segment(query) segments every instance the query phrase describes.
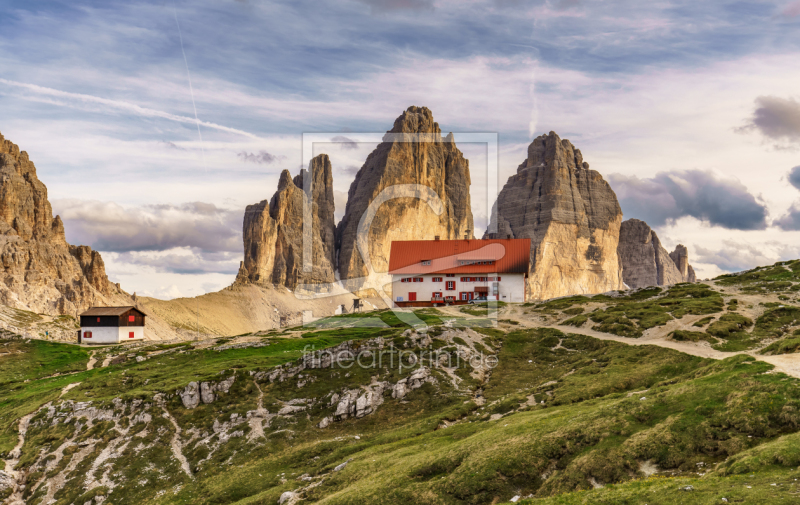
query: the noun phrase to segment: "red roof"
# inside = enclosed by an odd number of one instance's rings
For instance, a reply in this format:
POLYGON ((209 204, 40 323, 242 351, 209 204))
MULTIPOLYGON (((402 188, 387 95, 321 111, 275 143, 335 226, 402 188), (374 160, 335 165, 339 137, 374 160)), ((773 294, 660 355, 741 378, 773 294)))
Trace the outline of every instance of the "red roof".
POLYGON ((530 253, 530 239, 492 239, 484 240, 472 239, 470 240, 431 240, 393 241, 391 245, 389 268, 389 274, 472 273, 528 273, 530 253), (430 261, 431 265, 423 265, 422 261, 430 261))

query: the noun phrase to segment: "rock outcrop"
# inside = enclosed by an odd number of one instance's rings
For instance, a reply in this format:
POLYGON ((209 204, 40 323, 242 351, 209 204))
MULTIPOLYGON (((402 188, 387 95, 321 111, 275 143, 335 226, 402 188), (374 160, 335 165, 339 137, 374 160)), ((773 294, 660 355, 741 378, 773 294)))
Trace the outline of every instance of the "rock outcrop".
POLYGON ((291 289, 300 284, 334 283, 335 245, 334 197, 333 195, 331 163, 327 155, 321 154, 311 160, 308 171, 304 170, 293 179, 287 169, 282 172, 277 191, 269 202, 265 201, 246 207, 243 225, 244 257, 237 278, 237 283, 266 284, 284 285, 291 289), (310 176, 312 180, 311 202, 313 227, 309 232, 311 236, 312 270, 306 273, 303 267, 304 178, 310 176))
POLYGON ((617 249, 622 213, 615 193, 599 173, 589 168, 580 151, 567 140, 562 140, 554 131, 535 139, 528 147, 528 156, 517 169, 517 174, 510 177, 500 194, 493 210, 491 227, 495 232, 485 234, 486 238, 531 238, 531 260, 528 287, 528 299, 539 300, 568 295, 598 293, 623 288, 622 272, 617 255, 617 249))
POLYGON ((45 185, 38 179, 35 166, 29 159, 28 154, 0 134, 0 259, 3 269, 3 277, 0 283, 0 303, 17 308, 55 315, 67 314, 73 315, 95 304, 102 304, 108 296, 119 291, 108 280, 101 255, 87 246, 72 246, 67 243, 62 222, 59 216, 53 216, 45 185))
POLYGON ((673 253, 668 253, 662 246, 655 232, 643 221, 636 219, 630 219, 621 223, 619 245, 617 250, 623 270, 623 280, 628 287, 633 288, 670 285, 681 282, 695 282, 696 279, 692 268, 688 263, 688 254, 686 248, 682 245, 678 245, 673 253))
POLYGON ((369 273, 356 245, 359 223, 370 205, 386 190, 399 185, 417 185, 418 190, 404 193, 410 196, 387 200, 377 209, 368 232, 367 242, 370 261, 375 272, 387 272, 391 242, 397 240, 432 239, 436 236, 446 239, 462 238, 466 235, 472 236, 474 229, 469 195, 470 177, 468 161, 456 146, 452 134, 442 138, 440 128, 428 108, 411 106, 397 118, 392 129, 385 135, 381 144, 369 155, 350 186, 345 214, 337 229, 338 266, 341 279, 363 278, 369 273), (443 203, 442 213, 437 215, 422 197, 426 191, 422 186, 432 189, 443 203))
POLYGON ((696 276, 692 266, 688 262, 688 250, 684 245, 678 244, 673 252, 669 253, 670 258, 673 260, 679 271, 682 278, 682 282, 696 282, 696 276))
POLYGON ((227 393, 235 380, 235 374, 226 379, 217 383, 211 382, 191 382, 183 389, 176 390, 176 394, 180 397, 185 408, 190 409, 196 408, 200 403, 209 404, 213 402, 216 398, 215 392, 220 392, 227 393))

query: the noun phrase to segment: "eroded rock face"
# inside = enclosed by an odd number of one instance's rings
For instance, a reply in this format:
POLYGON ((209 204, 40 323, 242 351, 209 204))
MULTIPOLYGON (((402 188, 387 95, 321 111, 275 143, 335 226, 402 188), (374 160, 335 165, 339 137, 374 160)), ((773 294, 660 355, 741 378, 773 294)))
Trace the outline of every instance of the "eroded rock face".
POLYGON ((415 184, 433 188, 445 207, 440 215, 436 215, 429 205, 420 199, 411 197, 392 199, 382 204, 377 211, 368 233, 368 245, 371 264, 375 272, 387 272, 391 242, 395 240, 433 239, 436 235, 443 239, 463 238, 467 233, 471 238, 474 231, 469 192, 470 178, 468 162, 455 144, 452 134, 442 138, 440 128, 428 108, 411 106, 399 117, 380 145, 369 155, 350 187, 345 214, 337 229, 338 265, 342 280, 363 277, 368 273, 356 245, 359 222, 371 203, 386 189, 396 185, 415 184))
POLYGON ((271 200, 248 206, 245 213, 243 227, 244 257, 236 282, 243 283, 284 285, 292 289, 299 284, 329 283, 334 282, 335 242, 334 202, 331 164, 327 155, 321 154, 311 160, 308 172, 304 170, 293 179, 285 169, 281 175, 277 191, 271 200), (312 248, 313 268, 311 272, 303 271, 303 212, 304 178, 310 174, 313 180, 311 197, 313 226, 312 235, 312 248))
POLYGON ((636 219, 631 219, 621 223, 618 253, 623 270, 623 278, 626 285, 632 288, 669 285, 681 282, 696 282, 694 271, 688 263, 688 253, 684 245, 679 245, 673 253, 668 253, 662 246, 655 232, 643 221, 636 219))
POLYGON ((492 221, 498 231, 485 234, 486 238, 531 238, 531 262, 528 286, 528 297, 533 301, 569 295, 599 293, 623 288, 621 267, 616 254, 622 215, 615 193, 599 173, 589 168, 580 151, 567 140, 562 140, 554 131, 535 139, 529 146, 527 159, 518 167, 516 175, 510 177, 500 194, 493 210, 492 221))
POLYGON ((696 276, 692 267, 688 262, 688 250, 684 245, 678 244, 673 252, 669 253, 669 255, 677 267, 680 273, 683 282, 696 282, 696 276))
POLYGON ((0 303, 14 307, 49 314, 75 314, 93 305, 103 304, 107 296, 117 291, 108 280, 101 255, 87 246, 71 246, 66 242, 63 224, 59 216, 53 216, 45 185, 38 179, 35 166, 29 159, 28 154, 0 134, 0 258, 3 268, 3 277, 0 283, 0 303))

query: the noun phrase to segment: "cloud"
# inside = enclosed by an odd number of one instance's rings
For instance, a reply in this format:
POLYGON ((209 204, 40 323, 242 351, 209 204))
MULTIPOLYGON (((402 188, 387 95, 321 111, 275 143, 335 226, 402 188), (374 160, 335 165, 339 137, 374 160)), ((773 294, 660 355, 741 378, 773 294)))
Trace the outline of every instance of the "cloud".
MULTIPOLYGON (((205 127, 258 139, 258 137, 248 132, 210 122, 202 121, 192 117, 177 115, 162 111, 144 107, 124 101, 108 99, 80 93, 73 93, 27 83, 18 82, 0 78, 0 84, 22 89, 34 95, 47 97, 50 104, 95 111, 113 111, 126 113, 144 117, 157 118, 183 123, 198 124, 205 127)), ((30 95, 23 95, 23 98, 30 98, 30 95)))
POLYGON ((555 3, 556 10, 566 10, 580 6, 582 0, 557 0, 555 3))
POLYGON ((372 14, 405 11, 433 11, 434 7, 433 0, 359 0, 360 2, 370 6, 372 14))
POLYGON ((748 244, 730 240, 723 240, 723 248, 715 251, 696 245, 694 247, 696 256, 693 262, 713 264, 728 272, 735 272, 747 270, 756 267, 771 264, 778 260, 774 257, 766 256, 760 247, 753 246, 748 244))
POLYGON ((691 216, 713 226, 739 230, 756 230, 766 228, 767 209, 765 205, 754 197, 741 182, 735 179, 721 179, 710 171, 688 170, 687 171, 659 172, 652 178, 642 178, 611 173, 607 178, 617 195, 626 218, 634 217, 646 221, 650 226, 657 227, 684 216, 691 216))
POLYGON ((334 190, 335 219, 340 221, 344 215, 348 198, 348 193, 343 191, 334 190))
POLYGON ((285 157, 281 156, 277 156, 269 153, 261 149, 258 154, 250 153, 244 151, 237 154, 240 159, 246 162, 250 162, 258 164, 270 164, 285 157))
POLYGON ((163 141, 158 141, 158 144, 163 147, 169 149, 171 149, 183 151, 187 150, 170 141, 165 141, 161 140, 163 141))
POLYGON ((340 144, 341 149, 346 150, 353 150, 358 149, 358 143, 347 137, 343 136, 336 136, 331 138, 331 142, 338 143, 340 144))
POLYGON ((233 253, 241 255, 241 226, 243 211, 220 208, 212 204, 201 202, 193 202, 176 205, 144 205, 139 207, 127 208, 113 202, 62 199, 52 201, 53 207, 65 223, 68 241, 74 244, 87 244, 98 250, 129 254, 136 252, 161 252, 181 248, 188 248, 204 259, 210 261, 220 261, 230 259, 223 253, 233 253))
MULTIPOLYGON (((785 214, 779 218, 775 220, 772 224, 785 231, 796 231, 800 230, 800 202, 795 202, 785 214)), ((790 184, 797 189, 800 190, 800 166, 796 166, 790 170, 787 177, 790 184)))
POLYGON ((794 203, 785 215, 774 221, 773 225, 785 231, 796 231, 800 230, 800 204, 794 203))
POLYGON ((212 273, 220 273, 234 275, 238 272, 239 263, 242 257, 241 251, 212 253, 199 251, 190 247, 178 247, 163 251, 135 251, 116 253, 115 262, 136 268, 147 267, 156 272, 165 272, 186 275, 196 275, 212 273))
POLYGON ((790 3, 782 10, 781 15, 788 17, 795 17, 800 16, 800 1, 795 1, 790 3))
POLYGON ((788 179, 791 185, 795 187, 796 189, 800 190, 800 166, 796 166, 791 169, 788 175, 788 179))
POLYGON ((340 172, 347 175, 354 176, 357 174, 360 169, 361 168, 355 165, 348 165, 341 169, 340 168, 340 172))
POLYGON ((784 98, 773 96, 761 96, 755 99, 756 107, 753 114, 744 127, 736 130, 742 132, 756 130, 769 139, 781 141, 800 141, 800 103, 792 98, 784 98))

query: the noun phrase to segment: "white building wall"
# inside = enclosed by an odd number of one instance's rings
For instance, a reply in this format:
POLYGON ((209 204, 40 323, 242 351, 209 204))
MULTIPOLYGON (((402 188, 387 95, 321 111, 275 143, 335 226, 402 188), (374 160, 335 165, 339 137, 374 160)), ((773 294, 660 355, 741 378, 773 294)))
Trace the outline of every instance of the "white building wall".
POLYGON ((127 341, 144 340, 144 327, 115 327, 81 327, 82 337, 82 343, 87 344, 103 344, 118 343, 127 341), (85 338, 86 332, 91 332, 91 338, 85 338), (134 332, 134 338, 129 337, 130 332, 134 332))
POLYGON ((456 274, 456 277, 447 277, 443 274, 429 275, 407 275, 393 275, 392 290, 393 301, 409 301, 409 292, 416 292, 416 302, 430 302, 434 292, 441 292, 443 297, 452 296, 458 301, 462 292, 474 292, 476 286, 487 287, 491 300, 493 292, 493 283, 498 282, 498 300, 511 303, 521 303, 525 301, 525 274, 456 274), (490 281, 462 282, 461 277, 499 277, 500 281, 490 281), (455 281, 455 290, 449 291, 445 289, 447 281, 455 281), (422 278, 423 282, 400 282, 404 278, 422 278), (442 282, 433 282, 433 278, 441 278, 442 282))
POLYGON ((119 343, 119 333, 117 327, 81 327, 82 335, 82 343, 91 344, 98 344, 119 343), (91 331, 91 338, 86 338, 86 333, 91 331))
POLYGON ((134 326, 136 327, 119 327, 119 340, 120 342, 140 340, 144 340, 144 327, 134 326), (134 333, 134 337, 130 338, 129 333, 134 333))

